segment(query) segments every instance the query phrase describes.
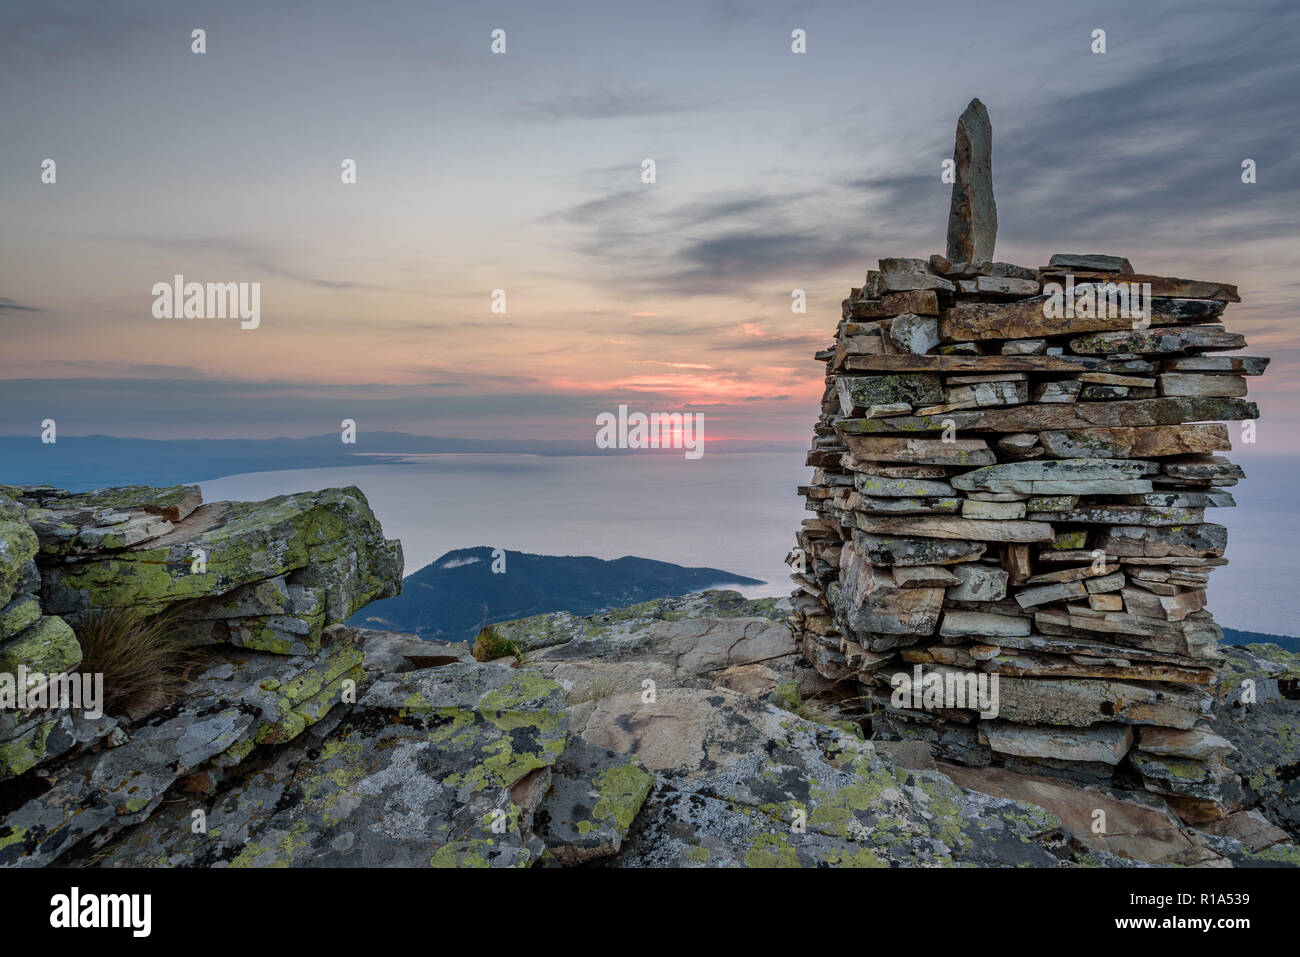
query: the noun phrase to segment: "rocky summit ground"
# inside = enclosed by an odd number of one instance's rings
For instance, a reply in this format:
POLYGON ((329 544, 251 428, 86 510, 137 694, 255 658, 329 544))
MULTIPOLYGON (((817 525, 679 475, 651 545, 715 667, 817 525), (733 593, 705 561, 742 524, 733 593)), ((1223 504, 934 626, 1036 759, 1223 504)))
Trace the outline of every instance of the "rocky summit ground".
MULTIPOLYGON (((527 865, 678 866, 1126 866, 1141 863, 1243 865, 1296 862, 1286 835, 1253 810, 1232 835, 1182 826, 1157 797, 996 770, 935 765, 923 747, 862 740, 856 726, 815 701, 828 687, 795 653, 780 601, 746 602, 733 592, 710 592, 579 618, 559 613, 511 623, 504 630, 530 643, 524 657, 477 663, 466 645, 338 626, 326 630, 317 660, 290 673, 285 656, 235 649, 216 650, 183 699, 136 728, 124 744, 85 754, 63 770, 53 786, 6 813, 0 863, 123 866, 520 866, 527 865), (338 704, 283 744, 264 732, 248 738, 243 705, 269 693, 299 697, 360 665, 356 704, 338 704), (119 804, 86 797, 119 777, 140 795, 119 804), (1108 812, 1109 834, 1091 832, 1094 808, 1108 812), (205 833, 192 828, 196 810, 204 813, 205 833)), ((1296 702, 1277 694, 1269 718, 1234 728, 1230 712, 1219 728, 1258 760, 1246 779, 1268 813, 1292 808, 1295 753, 1261 727, 1294 727, 1296 702)), ((1229 649, 1235 679, 1253 674, 1268 693, 1297 663, 1267 661, 1260 649, 1229 649)))
POLYGON ((99 719, 59 724, 38 714, 13 723, 0 788, 0 866, 585 866, 594 867, 1295 865, 1300 659, 1270 645, 1228 649, 1212 731, 1235 747, 1230 764, 1242 783, 1227 818, 1188 827, 1159 794, 1007 770, 936 763, 924 741, 869 741, 871 722, 852 693, 818 675, 794 644, 787 600, 749 601, 723 590, 653 601, 585 617, 553 613, 498 626, 517 653, 495 661, 477 662, 467 646, 348 626, 340 621, 372 596, 390 593, 399 566, 356 489, 307 494, 256 508, 186 507, 161 518, 132 517, 136 496, 113 504, 111 545, 89 532, 108 521, 85 502, 14 489, 9 521, 36 522, 37 538, 11 535, 54 591, 13 575, 14 601, 38 602, 50 616, 52 595, 75 622, 78 597, 108 598, 109 566, 155 576, 148 594, 157 604, 170 588, 145 562, 172 549, 187 563, 193 540, 254 559, 217 567, 218 610, 200 593, 197 662, 178 697, 99 719), (271 549, 239 539, 260 512, 281 522, 290 546, 271 549), (330 549, 325 538, 339 526, 350 526, 353 556, 330 549), (331 561, 331 578, 317 572, 313 554, 331 561))

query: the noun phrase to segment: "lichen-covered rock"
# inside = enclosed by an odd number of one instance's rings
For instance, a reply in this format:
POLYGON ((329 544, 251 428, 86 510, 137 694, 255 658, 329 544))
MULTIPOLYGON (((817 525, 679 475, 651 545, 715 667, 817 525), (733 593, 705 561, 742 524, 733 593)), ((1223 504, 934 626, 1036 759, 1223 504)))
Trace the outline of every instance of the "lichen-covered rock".
MULTIPOLYGON (((91 608, 134 608, 153 613, 185 602, 186 633, 194 643, 225 642, 248 648, 292 654, 310 653, 318 649, 323 625, 343 620, 370 601, 400 592, 402 565, 400 542, 387 541, 362 492, 353 487, 281 496, 262 502, 214 503, 186 511, 196 495, 181 487, 171 490, 106 490, 88 495, 106 498, 110 492, 131 492, 124 500, 142 515, 154 518, 153 508, 177 517, 162 534, 151 534, 134 542, 84 541, 80 531, 70 539, 79 547, 64 547, 43 568, 44 611, 77 620, 91 608)), ((46 509, 65 525, 81 511, 46 509)), ((103 513, 92 508, 87 504, 89 519, 104 522, 103 513)), ((35 500, 51 500, 47 492, 35 500)))
POLYGON ((572 739, 552 768, 550 790, 535 816, 535 828, 558 861, 565 864, 577 864, 617 854, 627 832, 653 786, 654 778, 634 755, 623 754, 595 746, 579 737, 572 739))
POLYGON ((126 548, 163 535, 201 503, 201 494, 197 485, 163 488, 129 486, 74 493, 46 486, 4 487, 0 489, 18 497, 27 508, 27 520, 39 538, 42 555, 50 556, 126 548))
POLYGON ((1237 751, 1223 759, 1241 777, 1242 805, 1257 808, 1274 824, 1286 830, 1295 840, 1300 840, 1300 656, 1273 645, 1224 646, 1225 676, 1216 688, 1219 703, 1210 723, 1214 731, 1233 745, 1237 751))
POLYGON ((21 665, 27 670, 29 684, 43 679, 44 675, 57 674, 75 668, 81 661, 81 648, 71 627, 59 617, 43 616, 0 647, 0 673, 16 675, 21 665), (43 678, 38 679, 35 673, 39 673, 43 678))
POLYGON ((570 705, 619 693, 644 690, 647 680, 657 686, 706 688, 715 683, 736 680, 736 669, 760 665, 777 676, 777 680, 793 679, 807 695, 830 685, 804 661, 785 620, 791 608, 787 599, 746 600, 733 591, 707 591, 686 596, 656 600, 586 617, 560 613, 541 615, 496 625, 499 632, 529 649, 527 664, 565 685, 570 705))
POLYGON ((43 614, 39 599, 41 576, 35 559, 40 542, 28 522, 29 508, 10 493, 17 490, 0 486, 0 782, 24 773, 38 764, 93 741, 112 728, 112 722, 49 708, 27 701, 26 693, 41 690, 49 678, 75 668, 82 659, 82 649, 72 629, 60 617, 43 614))
POLYGON ((467 663, 419 670, 377 680, 334 729, 273 753, 239 784, 211 802, 199 799, 168 806, 107 851, 102 860, 106 866, 185 865, 279 867, 316 866, 522 866, 539 860, 546 847, 533 832, 531 819, 568 736, 561 688, 539 675, 502 666, 467 663), (207 834, 194 834, 186 824, 195 809, 205 811, 207 834))
POLYGON ((1259 827, 1205 825, 1204 831, 1185 826, 1158 796, 1141 791, 1120 790, 1108 785, 1082 786, 1075 782, 1013 772, 1000 768, 969 768, 942 764, 939 768, 961 787, 1037 805, 1057 817, 1073 839, 1097 852, 1105 863, 1120 866, 1125 860, 1138 867, 1139 862, 1161 866, 1256 866, 1263 863, 1257 853, 1273 848, 1286 835, 1275 830, 1271 835, 1259 827))
POLYGON ((774 598, 747 600, 738 592, 727 590, 706 590, 688 595, 656 599, 586 616, 576 616, 567 612, 549 613, 497 624, 493 626, 506 638, 520 643, 525 649, 536 649, 580 639, 617 639, 643 631, 655 622, 672 622, 690 619, 711 621, 738 618, 763 618, 784 622, 791 609, 787 598, 774 598))
POLYGON ((42 616, 38 598, 19 594, 0 610, 0 641, 6 640, 16 635, 38 620, 42 616))
POLYGON ((39 545, 36 535, 25 520, 25 509, 9 497, 0 495, 0 607, 7 605, 16 593, 26 565, 36 555, 39 545))
MULTIPOLYGON (((319 648, 291 656, 222 644, 197 649, 200 662, 178 699, 147 714, 102 718, 0 713, 0 775, 41 769, 0 787, 0 866, 54 865, 265 867, 348 866, 1134 866, 1141 862, 1271 867, 1300 861, 1271 825, 1229 806, 1194 833, 1176 821, 1224 797, 1175 772, 1185 763, 1259 757, 1276 742, 1249 749, 1224 728, 1146 723, 1150 710, 1184 705, 1171 697, 1125 704, 1107 732, 1139 747, 1126 767, 1157 790, 1125 793, 996 769, 936 766, 931 752, 987 764, 990 747, 972 726, 916 723, 916 714, 882 710, 876 731, 916 726, 904 742, 872 745, 820 701, 809 711, 801 681, 811 672, 784 621, 790 602, 747 602, 735 593, 713 592, 647 603, 586 618, 551 614, 502 626, 531 647, 522 664, 476 662, 466 646, 334 624, 321 626, 319 648), (1115 816, 1115 828, 1100 837, 1089 830, 1097 805, 1115 816)), ((251 629, 262 619, 329 606, 329 571, 267 573, 181 610, 183 627, 218 621, 251 629)), ((1217 691, 1228 712, 1251 710, 1247 734, 1286 736, 1258 723, 1291 703, 1300 668, 1285 656, 1229 650, 1230 677, 1217 691), (1248 675, 1265 710, 1244 703, 1248 675)), ((1274 767, 1277 782, 1247 793, 1269 815, 1291 797, 1286 769, 1274 767)), ((1081 731, 1069 733, 1091 748, 1107 745, 1095 764, 1123 749, 1081 731)), ((42 562, 84 564, 88 554, 70 551, 42 562)), ((204 516, 198 508, 166 535, 204 516)))
POLYGON ((29 711, 0 711, 0 782, 21 775, 39 764, 85 748, 105 738, 118 727, 118 719, 108 715, 91 715, 72 709, 40 709, 29 711))
POLYGON ((350 640, 362 648, 365 656, 365 670, 376 675, 395 674, 455 663, 470 663, 474 661, 469 645, 462 641, 442 641, 422 639, 415 635, 360 628, 339 624, 327 628, 327 634, 337 634, 350 640))
POLYGON ((937 772, 899 769, 891 758, 850 734, 800 719, 773 706, 726 691, 680 690, 661 694, 649 705, 633 694, 605 700, 578 731, 596 744, 637 754, 659 780, 617 859, 618 866, 931 866, 956 864, 1056 866, 1075 857, 1055 818, 1040 808, 963 790, 937 772))
POLYGON ((0 866, 53 864, 83 841, 97 848, 127 826, 146 820, 177 781, 201 769, 237 766, 257 745, 289 742, 340 702, 349 680, 354 688, 363 675, 361 651, 349 642, 336 641, 312 655, 289 658, 214 648, 181 699, 130 729, 129 740, 117 747, 84 753, 42 774, 41 784, 0 822, 0 866))

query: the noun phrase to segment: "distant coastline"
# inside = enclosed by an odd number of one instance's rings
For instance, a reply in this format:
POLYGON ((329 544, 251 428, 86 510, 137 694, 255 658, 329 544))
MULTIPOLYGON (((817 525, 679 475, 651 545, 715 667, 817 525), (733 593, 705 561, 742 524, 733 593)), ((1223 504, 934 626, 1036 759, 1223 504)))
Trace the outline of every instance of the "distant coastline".
MULTIPOLYGON (((37 435, 0 436, 0 484, 44 484, 75 491, 134 484, 169 485, 201 482, 231 475, 259 472, 365 465, 408 464, 422 456, 465 454, 499 455, 508 454, 562 457, 679 453, 630 449, 598 449, 593 440, 483 439, 442 438, 399 432, 361 432, 355 444, 344 444, 337 433, 295 438, 247 439, 151 439, 93 435, 60 435, 55 443, 43 444, 37 435)), ((711 440, 706 451, 716 454, 791 451, 799 445, 740 440, 711 440)))

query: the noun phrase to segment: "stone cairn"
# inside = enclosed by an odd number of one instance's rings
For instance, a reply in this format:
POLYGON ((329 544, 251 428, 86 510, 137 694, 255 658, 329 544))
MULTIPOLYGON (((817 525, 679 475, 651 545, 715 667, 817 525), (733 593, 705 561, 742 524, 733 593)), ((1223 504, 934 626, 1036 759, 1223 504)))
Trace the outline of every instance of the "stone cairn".
POLYGON ((1220 759, 1232 746, 1207 730, 1222 633, 1205 607, 1208 573, 1225 562, 1226 528, 1205 520, 1205 509, 1235 505, 1227 487, 1244 477, 1240 468, 1214 453, 1230 448, 1227 420, 1255 419, 1244 377, 1263 373, 1268 359, 1211 353, 1244 348, 1245 339, 1221 326, 1225 303, 1240 301, 1233 285, 1136 274, 1123 257, 1054 254, 1046 267, 1028 268, 992 260, 997 223, 991 183, 991 129, 985 107, 976 99, 958 121, 947 255, 923 259, 887 258, 845 302, 833 347, 815 354, 826 365, 826 389, 807 464, 815 468, 812 484, 799 490, 815 517, 804 520, 792 555, 794 623, 804 654, 826 678, 858 682, 877 739, 927 741, 939 760, 1141 788, 1160 793, 1187 822, 1222 818, 1237 786, 1220 759), (997 715, 982 715, 974 699, 923 698, 924 688, 971 689, 997 675, 997 715), (1150 289, 1144 315, 1113 298, 1120 289, 1150 289), (923 683, 900 700, 895 691, 920 676, 923 683))

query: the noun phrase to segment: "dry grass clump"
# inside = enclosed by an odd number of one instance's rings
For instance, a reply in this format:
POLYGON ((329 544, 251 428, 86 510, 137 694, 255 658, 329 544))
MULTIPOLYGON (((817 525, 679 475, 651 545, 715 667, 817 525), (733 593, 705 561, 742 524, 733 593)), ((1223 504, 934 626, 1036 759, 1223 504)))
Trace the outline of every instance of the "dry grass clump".
POLYGON ((83 656, 79 671, 84 674, 103 674, 104 710, 116 712, 141 709, 148 710, 164 705, 176 697, 185 683, 187 672, 193 661, 193 651, 179 640, 173 614, 166 612, 150 616, 134 608, 108 608, 91 610, 78 632, 83 656))

